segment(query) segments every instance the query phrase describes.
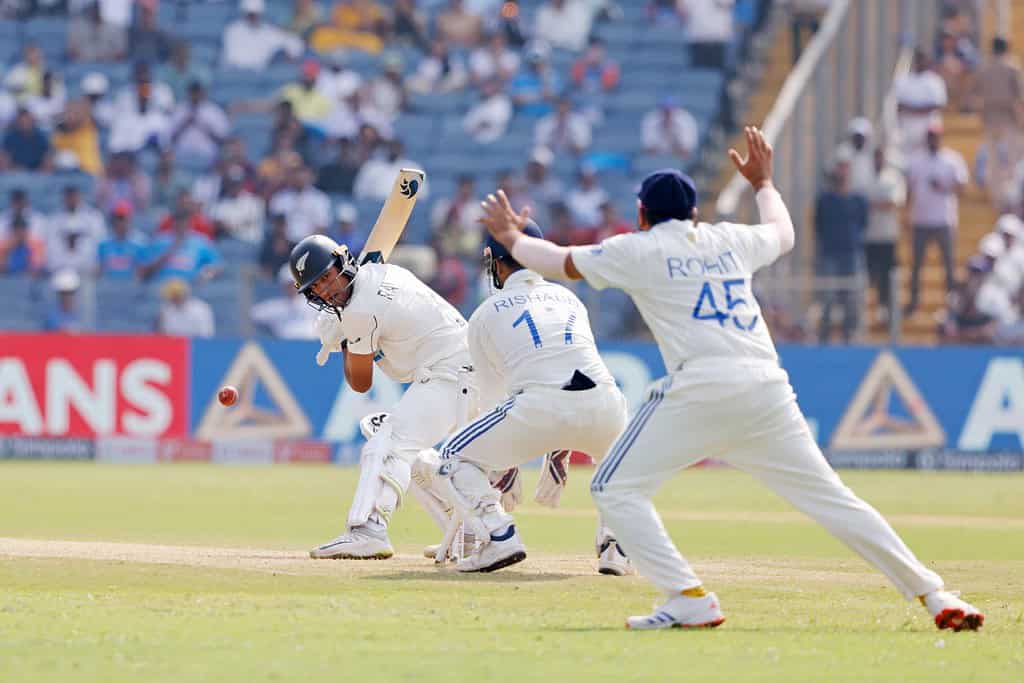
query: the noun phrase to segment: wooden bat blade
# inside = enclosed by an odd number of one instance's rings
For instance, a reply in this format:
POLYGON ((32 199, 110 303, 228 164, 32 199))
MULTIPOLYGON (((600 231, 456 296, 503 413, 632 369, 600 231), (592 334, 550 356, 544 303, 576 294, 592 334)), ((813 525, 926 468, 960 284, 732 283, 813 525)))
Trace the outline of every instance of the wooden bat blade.
POLYGON ((405 229, 425 180, 425 172, 417 169, 401 169, 373 227, 358 261, 361 264, 368 262, 386 262, 405 229))

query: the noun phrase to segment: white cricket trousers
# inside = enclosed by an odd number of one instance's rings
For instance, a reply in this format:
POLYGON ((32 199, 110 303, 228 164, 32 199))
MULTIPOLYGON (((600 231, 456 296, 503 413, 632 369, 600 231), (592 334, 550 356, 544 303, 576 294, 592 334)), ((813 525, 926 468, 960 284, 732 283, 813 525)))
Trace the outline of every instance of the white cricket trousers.
POLYGON ((628 410, 625 398, 614 384, 600 384, 591 389, 582 391, 567 391, 557 387, 533 386, 513 395, 489 412, 483 414, 452 435, 445 444, 441 453, 442 458, 455 458, 476 465, 485 471, 502 470, 521 465, 554 450, 568 449, 583 452, 598 460, 604 455, 625 426, 628 410))
POLYGON ((678 471, 706 457, 721 460, 752 475, 817 522, 886 575, 907 599, 941 588, 942 578, 924 566, 912 553, 881 515, 844 485, 826 461, 811 434, 784 373, 776 371, 784 378, 751 382, 750 377, 711 384, 690 382, 685 368, 657 384, 594 474, 591 486, 592 496, 604 519, 640 573, 670 596, 702 583, 670 539, 651 501, 658 488, 678 471))

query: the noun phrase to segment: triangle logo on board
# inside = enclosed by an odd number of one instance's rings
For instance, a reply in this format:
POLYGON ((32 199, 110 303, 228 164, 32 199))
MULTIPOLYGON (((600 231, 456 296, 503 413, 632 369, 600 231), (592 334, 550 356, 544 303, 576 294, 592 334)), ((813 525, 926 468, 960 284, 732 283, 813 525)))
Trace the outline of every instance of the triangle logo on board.
POLYGON ((212 396, 196 431, 196 437, 203 440, 220 439, 258 439, 303 438, 310 436, 312 432, 311 424, 278 372, 257 343, 247 342, 241 349, 221 381, 221 385, 235 385, 239 391, 239 401, 234 406, 226 407, 220 404, 216 396, 212 396), (262 387, 263 392, 277 410, 270 410, 257 406, 254 399, 258 387, 262 387))
POLYGON ((913 450, 944 446, 947 436, 917 388, 895 355, 888 351, 883 351, 877 357, 855 393, 831 439, 830 448, 837 450, 913 450))

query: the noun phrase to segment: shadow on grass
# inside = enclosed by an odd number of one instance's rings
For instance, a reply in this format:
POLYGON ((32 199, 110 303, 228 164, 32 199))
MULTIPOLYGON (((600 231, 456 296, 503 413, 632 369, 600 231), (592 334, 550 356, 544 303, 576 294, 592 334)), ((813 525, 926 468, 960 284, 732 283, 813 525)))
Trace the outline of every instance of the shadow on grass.
POLYGON ((528 583, 562 581, 576 578, 576 574, 554 572, 530 573, 507 571, 488 573, 462 573, 451 570, 437 569, 433 570, 407 570, 384 574, 365 575, 359 578, 367 580, 405 581, 414 580, 450 582, 464 582, 469 581, 491 583, 528 583))

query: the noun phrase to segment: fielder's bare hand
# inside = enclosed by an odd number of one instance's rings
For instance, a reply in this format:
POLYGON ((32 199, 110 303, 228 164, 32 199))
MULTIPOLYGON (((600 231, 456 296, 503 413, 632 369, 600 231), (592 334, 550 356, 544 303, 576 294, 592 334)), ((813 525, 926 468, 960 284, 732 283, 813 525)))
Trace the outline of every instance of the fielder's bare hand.
POLYGON ((731 148, 728 153, 730 158, 737 169, 748 181, 753 187, 755 192, 772 184, 772 167, 773 149, 759 129, 753 126, 745 126, 744 131, 747 147, 747 157, 743 159, 736 150, 731 148))
POLYGON ((528 207, 517 213, 512 207, 506 195, 503 190, 499 190, 494 194, 489 194, 481 204, 484 214, 480 221, 494 238, 509 250, 529 219, 530 211, 528 207))

